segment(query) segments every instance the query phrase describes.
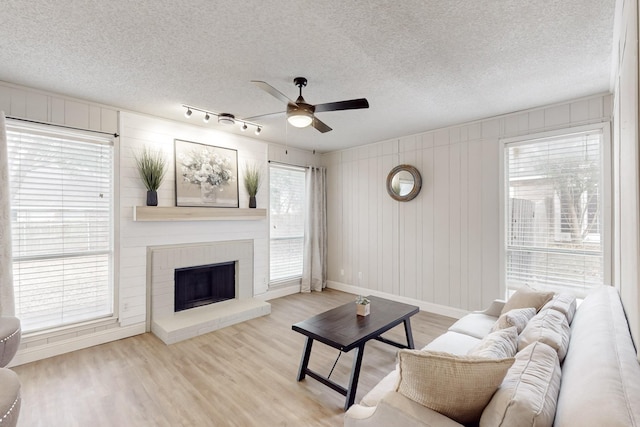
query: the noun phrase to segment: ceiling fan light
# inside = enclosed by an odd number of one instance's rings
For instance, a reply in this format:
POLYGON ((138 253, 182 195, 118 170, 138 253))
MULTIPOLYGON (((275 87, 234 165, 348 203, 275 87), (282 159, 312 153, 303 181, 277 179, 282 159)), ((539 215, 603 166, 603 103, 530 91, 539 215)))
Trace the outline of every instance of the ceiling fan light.
POLYGON ((307 112, 302 110, 297 110, 299 111, 294 111, 290 112, 287 118, 288 122, 294 127, 303 128, 309 126, 313 120, 311 115, 307 112))

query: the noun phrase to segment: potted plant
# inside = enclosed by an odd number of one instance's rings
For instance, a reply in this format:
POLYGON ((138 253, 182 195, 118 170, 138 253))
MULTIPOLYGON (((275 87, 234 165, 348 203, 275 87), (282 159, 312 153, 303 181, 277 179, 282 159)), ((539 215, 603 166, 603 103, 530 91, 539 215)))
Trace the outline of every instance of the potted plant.
POLYGON ((157 191, 163 180, 167 170, 165 157, 163 152, 159 150, 152 150, 145 146, 140 154, 135 156, 136 165, 140 176, 147 190, 147 206, 157 206, 158 202, 157 197, 157 191))
POLYGON ((358 295, 356 302, 357 315, 362 316, 366 316, 370 314, 370 301, 368 298, 361 295, 358 295))
POLYGON ((246 164, 244 170, 244 185, 246 190, 249 195, 249 208, 256 208, 256 195, 261 184, 261 171, 259 167, 254 164, 246 164))

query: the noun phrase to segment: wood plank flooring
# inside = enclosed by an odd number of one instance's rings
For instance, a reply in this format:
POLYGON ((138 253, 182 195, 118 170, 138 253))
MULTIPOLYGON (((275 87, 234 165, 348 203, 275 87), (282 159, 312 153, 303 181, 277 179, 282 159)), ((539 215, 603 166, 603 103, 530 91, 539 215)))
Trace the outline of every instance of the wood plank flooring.
MULTIPOLYGON (((168 346, 150 333, 12 368, 21 378, 23 402, 18 427, 41 426, 90 427, 113 426, 342 426, 344 396, 308 377, 300 383, 295 380, 304 344, 304 336, 291 330, 292 324, 354 299, 354 295, 334 290, 326 290, 322 293, 298 294, 272 300, 272 314, 168 346)), ((395 366, 397 348, 375 341, 366 344, 356 403, 395 366)), ((411 318, 416 348, 420 348, 442 333, 455 321, 450 318, 421 312, 411 318)), ((327 375, 340 352, 315 341, 309 367, 327 375)), ((341 384, 347 385, 353 356, 352 352, 341 355, 331 378, 341 384)), ((404 331, 401 325, 386 333, 385 337, 404 342, 404 331)))

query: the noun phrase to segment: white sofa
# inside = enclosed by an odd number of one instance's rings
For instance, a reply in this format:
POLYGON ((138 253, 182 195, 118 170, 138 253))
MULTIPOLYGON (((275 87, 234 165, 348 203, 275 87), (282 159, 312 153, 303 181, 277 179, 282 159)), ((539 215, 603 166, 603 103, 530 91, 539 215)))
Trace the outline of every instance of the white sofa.
MULTIPOLYGON (((516 417, 517 421, 484 422, 479 425, 504 425, 543 426, 553 420, 553 426, 640 426, 640 368, 619 295, 614 288, 603 286, 590 293, 580 305, 572 318, 570 329, 570 339, 564 360, 560 366, 559 393, 549 416, 527 419, 516 417)), ((399 373, 397 367, 363 397, 360 403, 352 406, 345 414, 344 426, 348 427, 365 426, 461 426, 461 424, 406 397, 398 391, 399 373)), ((470 313, 458 321, 444 334, 435 339, 423 349, 460 355, 464 355, 489 333, 501 313, 504 303, 496 300, 486 311, 470 313)), ((521 405, 522 396, 512 398, 507 405, 511 407, 521 405)))

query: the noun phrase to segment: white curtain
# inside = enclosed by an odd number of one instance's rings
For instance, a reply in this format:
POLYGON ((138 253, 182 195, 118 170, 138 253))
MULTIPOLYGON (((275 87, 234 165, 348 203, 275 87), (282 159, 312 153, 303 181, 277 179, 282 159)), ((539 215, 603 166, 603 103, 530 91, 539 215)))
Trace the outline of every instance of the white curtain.
POLYGON ((0 316, 15 316, 12 268, 11 230, 9 178, 7 143, 5 124, 5 116, 4 112, 0 111, 0 316))
POLYGON ((310 167, 306 174, 306 208, 303 265, 301 292, 320 291, 326 286, 327 266, 327 225, 326 202, 326 168, 310 167))

